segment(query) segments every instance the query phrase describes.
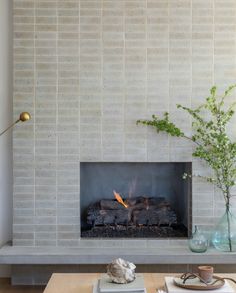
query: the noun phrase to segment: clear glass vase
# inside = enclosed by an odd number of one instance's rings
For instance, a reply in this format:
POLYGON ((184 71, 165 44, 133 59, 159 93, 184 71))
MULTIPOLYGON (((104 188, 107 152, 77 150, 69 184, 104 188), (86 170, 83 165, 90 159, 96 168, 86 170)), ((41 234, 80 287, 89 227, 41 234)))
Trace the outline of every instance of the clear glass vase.
POLYGON ((232 213, 230 209, 229 205, 226 205, 226 209, 225 212, 223 216, 218 223, 213 231, 212 242, 215 248, 221 251, 230 252, 236 251, 236 218, 232 213))
POLYGON ((189 240, 189 248, 192 252, 201 253, 206 251, 208 247, 208 240, 207 238, 201 231, 198 227, 198 226, 195 225, 195 229, 194 232, 189 240))

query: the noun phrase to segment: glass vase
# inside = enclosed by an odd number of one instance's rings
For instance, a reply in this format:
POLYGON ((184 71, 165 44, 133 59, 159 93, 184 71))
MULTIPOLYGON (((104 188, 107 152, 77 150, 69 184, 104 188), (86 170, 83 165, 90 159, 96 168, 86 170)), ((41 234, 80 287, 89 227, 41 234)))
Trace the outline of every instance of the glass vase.
POLYGON ((231 252, 236 251, 236 217, 233 215, 229 205, 226 205, 226 209, 224 214, 216 226, 213 232, 212 241, 213 244, 216 249, 222 251, 227 252, 231 252))
POLYGON ((198 226, 195 225, 195 229, 194 232, 189 240, 189 248, 192 252, 201 253, 206 251, 208 247, 208 240, 207 238, 201 231, 198 227, 198 226))

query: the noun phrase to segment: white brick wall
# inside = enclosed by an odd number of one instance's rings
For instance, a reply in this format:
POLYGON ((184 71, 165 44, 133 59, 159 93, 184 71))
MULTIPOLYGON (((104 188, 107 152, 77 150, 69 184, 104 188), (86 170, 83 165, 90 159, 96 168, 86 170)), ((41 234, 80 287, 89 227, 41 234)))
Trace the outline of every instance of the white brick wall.
MULTIPOLYGON (((211 86, 215 84, 222 90, 227 86, 235 82, 236 64, 236 2, 232 0, 81 0, 74 1, 60 0, 14 0, 14 114, 16 118, 20 111, 26 110, 32 113, 33 118, 28 124, 14 129, 14 214, 13 237, 14 245, 33 246, 43 246, 116 245, 116 240, 100 242, 93 240, 81 243, 79 239, 79 161, 138 161, 142 162, 163 161, 191 161, 191 145, 187 142, 169 138, 163 134, 157 135, 154 131, 135 124, 138 118, 147 118, 154 113, 162 115, 166 111, 170 111, 171 118, 189 134, 191 130, 191 121, 187 115, 176 109, 176 102, 189 106, 196 106, 206 97, 211 86)), ((193 184, 193 223, 201 225, 209 232, 223 210, 221 197, 214 191, 213 187, 194 179, 193 184)), ((206 168, 199 162, 193 161, 194 170, 206 172, 206 168)), ((136 240, 137 245, 149 245, 147 241, 136 240)), ((130 246, 128 241, 121 241, 123 246, 130 246)), ((165 242, 173 245, 172 241, 165 242)))

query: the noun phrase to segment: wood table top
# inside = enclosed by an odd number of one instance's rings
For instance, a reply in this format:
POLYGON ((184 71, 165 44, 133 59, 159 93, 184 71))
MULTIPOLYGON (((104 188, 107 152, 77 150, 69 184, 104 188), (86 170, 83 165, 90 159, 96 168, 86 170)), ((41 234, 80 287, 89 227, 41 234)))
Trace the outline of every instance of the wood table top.
MULTIPOLYGON (((94 284, 101 274, 87 273, 54 273, 51 277, 46 288, 45 289, 44 293, 92 293, 93 284, 94 284)), ((156 293, 156 288, 162 288, 164 284, 164 276, 175 276, 180 274, 162 273, 143 273, 144 277, 146 289, 147 289, 147 293, 156 293)), ((236 279, 236 274, 217 274, 215 275, 229 277, 236 279)), ((234 287, 236 292, 236 286, 232 283, 234 287)))

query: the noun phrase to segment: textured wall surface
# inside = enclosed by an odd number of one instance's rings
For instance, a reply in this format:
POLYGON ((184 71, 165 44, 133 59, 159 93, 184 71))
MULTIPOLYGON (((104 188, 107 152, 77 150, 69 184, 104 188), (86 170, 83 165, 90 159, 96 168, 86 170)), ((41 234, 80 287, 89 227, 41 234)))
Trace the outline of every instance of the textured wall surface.
MULTIPOLYGON (((116 246, 132 247, 134 244, 139 247, 157 245, 155 241, 135 240, 105 241, 79 240, 80 161, 138 161, 142 162, 157 161, 192 161, 190 143, 176 139, 171 139, 162 134, 158 135, 152 130, 134 124, 138 118, 147 118, 153 113, 162 114, 166 111, 170 111, 172 119, 189 134, 191 130, 191 122, 188 116, 176 109, 176 102, 189 106, 196 106, 207 96, 211 85, 216 84, 222 90, 227 86, 235 82, 236 66, 236 2, 232 0, 98 0, 57 1, 22 0, 14 0, 14 113, 16 117, 21 110, 29 110, 34 118, 26 125, 16 128, 14 134, 14 216, 13 235, 14 245, 31 246, 116 246)), ((213 187, 198 180, 193 179, 193 223, 201 225, 209 232, 216 220, 223 210, 221 196, 213 187)), ((193 161, 194 172, 202 171, 205 175, 208 171, 200 162, 193 161)), ((165 240, 164 244, 172 244, 172 241, 165 240)), ((235 95, 228 99, 233 100, 235 95)))
MULTIPOLYGON (((0 73, 0 133, 12 123, 12 51, 12 17, 11 19, 12 3, 8 0, 0 0, 0 73)), ((12 230, 12 185, 13 181, 12 166, 12 149, 11 130, 0 137, 0 247, 10 240, 12 236, 11 234, 12 230)), ((0 277, 4 277, 9 276, 10 269, 5 266, 0 266, 0 277)))

